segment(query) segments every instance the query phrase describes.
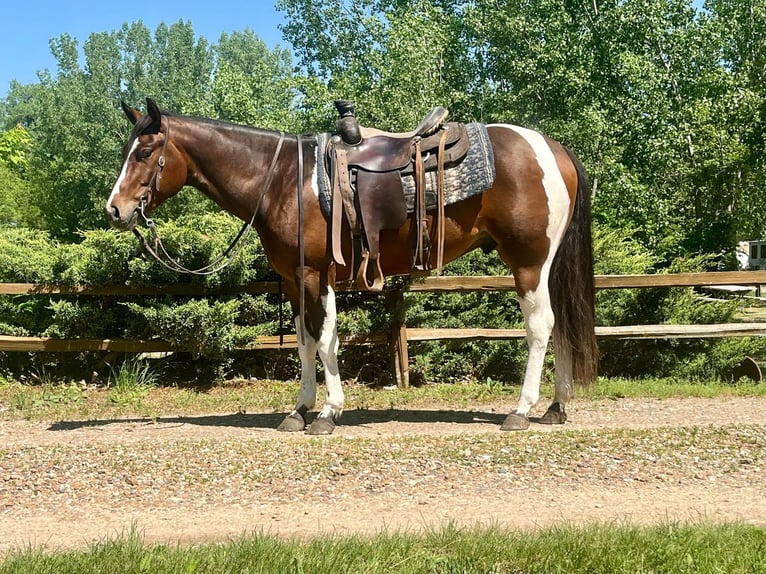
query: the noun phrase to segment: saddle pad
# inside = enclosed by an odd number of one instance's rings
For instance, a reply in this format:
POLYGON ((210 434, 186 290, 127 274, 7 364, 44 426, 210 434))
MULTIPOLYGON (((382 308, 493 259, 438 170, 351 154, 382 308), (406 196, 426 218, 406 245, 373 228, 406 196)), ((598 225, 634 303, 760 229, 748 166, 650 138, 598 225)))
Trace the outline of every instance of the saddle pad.
MULTIPOLYGON (((495 178, 495 167, 493 150, 484 124, 475 122, 465 124, 470 143, 468 152, 464 160, 456 166, 445 170, 445 204, 449 205, 482 193, 491 187, 495 178)), ((317 135, 317 171, 316 175, 320 204, 324 215, 329 218, 331 211, 331 184, 326 162, 320 160, 325 158, 326 146, 333 134, 325 133, 317 135)), ((426 207, 430 210, 436 208, 436 188, 437 172, 426 172, 426 207)), ((407 176, 402 178, 408 212, 414 211, 415 195, 414 177, 407 176)))

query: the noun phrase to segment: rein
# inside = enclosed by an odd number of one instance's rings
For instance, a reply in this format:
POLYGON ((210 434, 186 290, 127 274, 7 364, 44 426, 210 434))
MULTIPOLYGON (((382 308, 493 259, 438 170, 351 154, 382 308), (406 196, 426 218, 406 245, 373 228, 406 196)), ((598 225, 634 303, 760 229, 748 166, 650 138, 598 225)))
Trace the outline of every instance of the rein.
MULTIPOLYGON (((140 198, 138 210, 140 215, 152 236, 154 247, 150 246, 149 242, 135 227, 132 231, 138 239, 143 249, 151 255, 161 264, 172 271, 189 274, 206 276, 220 271, 232 263, 243 247, 245 243, 238 243, 252 232, 254 222, 273 179, 275 168, 285 137, 284 132, 280 132, 280 136, 261 193, 250 221, 245 223, 226 250, 212 262, 197 269, 188 269, 169 254, 157 231, 155 223, 145 212, 149 194, 152 190, 150 185, 149 191, 140 198)), ((161 154, 158 160, 153 180, 156 193, 159 193, 162 175, 166 162, 165 154, 170 136, 170 124, 169 117, 165 116, 166 122, 166 135, 161 154)))

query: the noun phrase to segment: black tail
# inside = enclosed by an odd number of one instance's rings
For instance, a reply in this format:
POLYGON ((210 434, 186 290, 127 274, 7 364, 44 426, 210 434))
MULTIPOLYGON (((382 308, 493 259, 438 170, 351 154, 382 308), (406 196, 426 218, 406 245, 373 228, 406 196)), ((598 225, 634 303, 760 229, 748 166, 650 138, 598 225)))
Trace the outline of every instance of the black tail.
POLYGON ((585 168, 571 152, 566 150, 577 171, 578 183, 575 204, 571 221, 553 262, 550 277, 551 302, 555 318, 554 335, 555 347, 568 349, 571 353, 574 382, 587 385, 596 378, 598 367, 598 350, 595 332, 594 300, 595 296, 591 231, 590 191, 585 168))

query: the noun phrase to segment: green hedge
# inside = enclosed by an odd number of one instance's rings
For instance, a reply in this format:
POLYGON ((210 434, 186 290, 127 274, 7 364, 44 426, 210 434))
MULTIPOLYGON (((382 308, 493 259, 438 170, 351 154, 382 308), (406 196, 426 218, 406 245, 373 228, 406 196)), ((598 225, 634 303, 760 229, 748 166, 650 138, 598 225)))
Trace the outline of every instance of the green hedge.
MULTIPOLYGON (((244 357, 233 350, 260 334, 277 334, 279 309, 276 295, 189 297, 115 297, 30 295, 0 297, 0 334, 37 335, 64 338, 163 339, 188 349, 199 375, 218 377, 235 373, 239 367, 232 359, 244 357)), ((142 254, 134 236, 107 230, 84 231, 80 243, 57 243, 42 231, 0 226, 0 281, 99 286, 112 285, 145 286, 173 283, 197 283, 209 288, 230 287, 253 281, 277 279, 269 267, 257 236, 251 234, 238 258, 222 272, 204 278, 173 273, 142 254)), ((766 343, 762 338, 736 338, 720 340, 654 341, 601 341, 601 373, 618 376, 680 376, 693 379, 724 376, 747 355, 763 356, 766 343)), ((412 380, 448 382, 466 379, 519 383, 526 361, 526 346, 521 340, 486 342, 438 341, 411 344, 412 380)), ((735 301, 715 303, 701 302, 692 288, 604 290, 597 293, 597 322, 601 325, 656 323, 715 323, 731 321, 740 304, 735 301)), ((468 327, 511 328, 523 326, 523 319, 513 292, 475 292, 456 294, 406 293, 403 308, 395 310, 412 327, 468 327)), ((168 248, 184 266, 202 266, 219 255, 238 231, 239 223, 226 214, 218 212, 182 216, 159 226, 168 248)), ((653 257, 623 233, 603 228, 593 234, 597 274, 655 273, 653 257)), ((339 296, 339 331, 356 334, 388 331, 391 316, 383 297, 352 293, 339 296)), ((388 382, 388 353, 382 348, 344 348, 340 358, 344 376, 388 382)), ((81 370, 98 360, 94 355, 73 357, 8 353, 0 356, 0 368, 17 373, 44 361, 52 370, 64 364, 81 370)), ((473 252, 447 266, 445 273, 453 275, 488 275, 508 273, 496 253, 473 252)), ((296 376, 295 362, 264 353, 261 365, 272 376, 296 376)), ((670 271, 698 271, 710 264, 704 257, 677 262, 670 271)), ((291 328, 289 306, 285 311, 285 323, 291 328)), ((554 360, 549 356, 549 372, 554 360)))

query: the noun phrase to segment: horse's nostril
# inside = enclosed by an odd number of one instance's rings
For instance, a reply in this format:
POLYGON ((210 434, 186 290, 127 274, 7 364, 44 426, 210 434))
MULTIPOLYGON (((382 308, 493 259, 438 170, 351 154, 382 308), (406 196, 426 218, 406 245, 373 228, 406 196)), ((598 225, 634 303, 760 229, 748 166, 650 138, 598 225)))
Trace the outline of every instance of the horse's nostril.
POLYGON ((113 220, 118 221, 120 220, 120 211, 118 207, 112 204, 111 209, 111 216, 113 220))

